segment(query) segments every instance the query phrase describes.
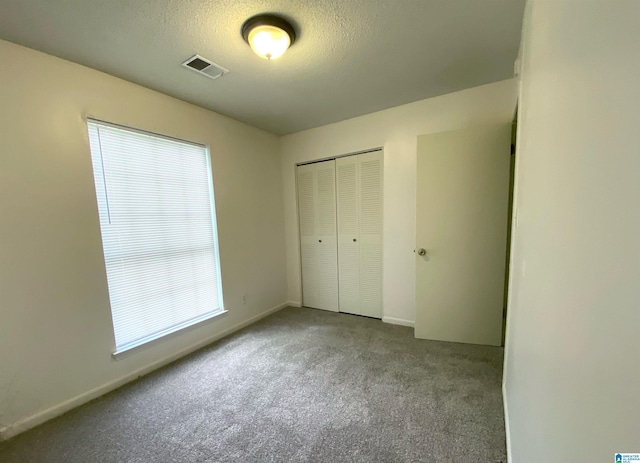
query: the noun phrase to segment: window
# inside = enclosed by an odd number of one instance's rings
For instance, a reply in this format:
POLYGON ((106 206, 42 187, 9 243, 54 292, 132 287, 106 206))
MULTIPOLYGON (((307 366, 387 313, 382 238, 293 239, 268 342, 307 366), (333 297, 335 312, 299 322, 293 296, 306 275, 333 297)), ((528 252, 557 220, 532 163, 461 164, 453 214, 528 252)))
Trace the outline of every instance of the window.
POLYGON ((222 313, 223 305, 209 151, 203 146, 88 119, 88 128, 103 246, 117 354, 222 313))

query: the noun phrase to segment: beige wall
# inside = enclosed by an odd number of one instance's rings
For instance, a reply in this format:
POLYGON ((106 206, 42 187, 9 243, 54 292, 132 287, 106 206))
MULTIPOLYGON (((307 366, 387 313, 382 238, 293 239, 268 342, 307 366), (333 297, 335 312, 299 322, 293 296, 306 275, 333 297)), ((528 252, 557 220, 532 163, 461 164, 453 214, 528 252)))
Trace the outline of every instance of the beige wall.
POLYGON ((301 288, 294 164, 377 147, 384 147, 384 189, 383 256, 384 262, 383 285, 383 299, 384 321, 411 324, 415 319, 415 259, 414 255, 416 223, 415 219, 416 155, 418 135, 458 129, 476 123, 511 122, 516 105, 517 89, 516 81, 511 79, 405 105, 282 137, 281 142, 287 261, 288 300, 301 302, 301 288))
POLYGON ((515 204, 517 218, 514 222, 504 384, 510 463, 551 462, 581 462, 590 463, 614 461, 614 452, 640 452, 640 207, 640 125, 638 115, 640 104, 640 2, 629 0, 593 1, 557 0, 529 1, 525 18, 517 152, 515 204))
POLYGON ((0 40, 0 425, 15 425, 12 433, 113 388, 135 375, 202 344, 286 301, 286 285, 281 174, 278 137, 222 116, 87 68, 0 40), (114 344, 86 124, 85 115, 210 145, 211 149, 225 302, 229 313, 193 329, 163 339, 114 362, 111 357, 114 344), (242 294, 247 295, 247 305, 242 305, 242 294))

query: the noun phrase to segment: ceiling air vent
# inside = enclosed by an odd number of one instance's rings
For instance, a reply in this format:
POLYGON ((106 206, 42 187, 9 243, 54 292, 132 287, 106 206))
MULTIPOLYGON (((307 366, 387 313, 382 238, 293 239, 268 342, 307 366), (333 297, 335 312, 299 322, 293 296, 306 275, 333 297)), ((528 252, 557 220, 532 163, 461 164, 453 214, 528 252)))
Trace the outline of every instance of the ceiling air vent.
POLYGON ((195 55, 182 63, 182 65, 203 75, 212 79, 216 79, 224 75, 229 72, 229 70, 198 55, 195 55))

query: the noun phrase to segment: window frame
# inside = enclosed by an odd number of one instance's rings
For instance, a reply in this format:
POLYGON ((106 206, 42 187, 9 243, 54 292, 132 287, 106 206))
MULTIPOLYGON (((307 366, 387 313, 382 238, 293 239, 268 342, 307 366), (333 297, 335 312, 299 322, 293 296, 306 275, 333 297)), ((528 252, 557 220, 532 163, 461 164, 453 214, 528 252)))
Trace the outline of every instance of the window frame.
MULTIPOLYGON (((107 261, 104 246, 104 240, 98 202, 98 195, 95 174, 93 167, 93 153, 91 149, 90 125, 109 127, 128 132, 140 134, 169 141, 198 147, 204 150, 212 226, 212 233, 216 279, 216 287, 219 305, 219 309, 208 312, 181 323, 169 327, 134 341, 118 346, 115 331, 114 314, 111 302, 111 291, 107 277, 106 281, 109 298, 109 307, 111 319, 111 326, 114 342, 111 356, 116 360, 143 346, 147 346, 161 339, 165 339, 170 336, 201 325, 213 319, 228 313, 224 303, 218 228, 215 199, 211 154, 209 145, 199 143, 142 129, 102 120, 86 115, 85 120, 86 139, 92 165, 91 170, 96 202, 96 211, 99 223, 101 244, 101 251, 106 277, 107 275, 107 261)), ((101 151, 100 156, 104 156, 101 151)))

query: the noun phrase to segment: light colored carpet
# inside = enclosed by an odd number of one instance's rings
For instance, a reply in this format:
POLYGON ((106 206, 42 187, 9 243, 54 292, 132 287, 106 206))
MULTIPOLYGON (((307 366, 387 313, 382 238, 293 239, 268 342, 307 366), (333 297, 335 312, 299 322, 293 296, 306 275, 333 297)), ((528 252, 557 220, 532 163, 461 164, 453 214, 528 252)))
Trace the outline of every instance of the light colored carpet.
POLYGON ((420 462, 491 463, 506 459, 501 386, 502 348, 414 340, 412 329, 384 324, 377 320, 310 309, 288 308, 154 373, 91 402, 0 445, 0 463, 97 463, 310 462, 420 462))

